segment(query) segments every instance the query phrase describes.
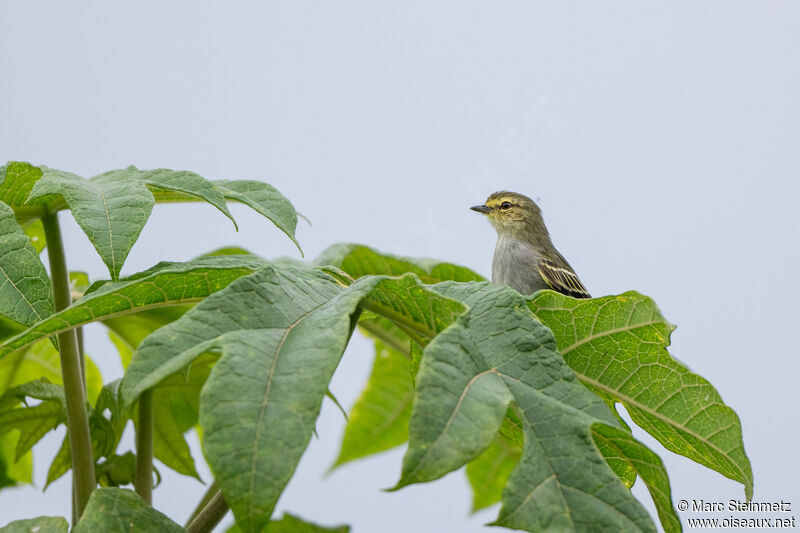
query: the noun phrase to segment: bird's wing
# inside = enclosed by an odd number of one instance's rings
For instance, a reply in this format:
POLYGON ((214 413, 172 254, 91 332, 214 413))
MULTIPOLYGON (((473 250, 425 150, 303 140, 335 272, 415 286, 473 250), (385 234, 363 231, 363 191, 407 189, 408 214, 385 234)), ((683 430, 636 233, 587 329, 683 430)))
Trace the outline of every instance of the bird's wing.
POLYGON ((554 290, 563 294, 577 298, 590 298, 591 296, 576 274, 568 268, 560 267, 548 260, 543 259, 538 262, 537 268, 544 281, 554 290))

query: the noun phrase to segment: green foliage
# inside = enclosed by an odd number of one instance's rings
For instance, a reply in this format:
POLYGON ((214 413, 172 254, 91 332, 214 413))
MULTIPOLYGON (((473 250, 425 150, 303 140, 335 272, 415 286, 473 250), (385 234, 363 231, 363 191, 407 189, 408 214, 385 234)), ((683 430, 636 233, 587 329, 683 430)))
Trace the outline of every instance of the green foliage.
POLYGON ((49 431, 53 429, 66 420, 64 391, 60 387, 51 383, 46 378, 10 388, 0 399, 0 434, 13 430, 19 431, 19 437, 16 447, 14 461, 19 460, 37 442, 49 431), (28 398, 42 401, 38 405, 29 406, 25 403, 28 398))
MULTIPOLYGON (((38 209, 41 205, 46 203, 46 199, 29 200, 29 196, 34 185, 42 177, 42 170, 38 167, 33 166, 28 163, 12 161, 0 167, 0 202, 9 206, 17 208, 16 211, 23 206, 28 205, 33 205, 36 209, 29 210, 38 214, 42 212, 38 209)), ((24 215, 30 216, 29 212, 23 209, 24 215)))
POLYGON ((744 451, 740 421, 734 411, 724 404, 718 392, 703 378, 689 371, 665 351, 674 327, 665 320, 652 300, 635 292, 588 300, 577 300, 549 291, 543 291, 533 296, 528 303, 532 311, 555 333, 561 354, 588 387, 610 396, 624 405, 634 422, 643 428, 668 449, 709 467, 743 484, 748 498, 752 495, 753 478, 750 463, 744 451))
POLYGON ((157 531, 161 533, 184 533, 184 529, 164 515, 154 509, 133 492, 129 490, 116 488, 101 488, 94 491, 81 519, 71 533, 95 533, 101 531, 105 533, 147 533, 157 531))
POLYGON ((525 307, 523 297, 509 289, 487 284, 455 284, 447 282, 435 288, 444 295, 464 301, 470 310, 426 347, 417 380, 416 397, 410 425, 410 439, 398 488, 408 484, 436 479, 476 458, 495 438, 511 401, 519 406, 525 440, 522 459, 511 475, 503 493, 503 504, 496 524, 531 531, 553 528, 563 530, 586 530, 590 528, 619 531, 656 531, 649 516, 605 462, 590 437, 592 424, 618 425, 604 402, 584 388, 557 352, 553 335, 525 307))
POLYGON ((635 439, 628 431, 596 423, 592 428, 592 435, 595 442, 598 446, 604 446, 608 449, 604 453, 607 460, 614 455, 620 461, 626 463, 645 483, 655 504, 663 528, 666 533, 677 532, 681 531, 680 521, 671 501, 671 491, 668 476, 660 458, 653 452, 635 439))
POLYGON ((155 199, 151 189, 161 189, 175 191, 197 197, 213 205, 233 221, 221 190, 211 182, 191 172, 165 170, 142 171, 133 167, 108 172, 88 179, 66 172, 42 167, 43 177, 34 185, 30 198, 34 200, 49 196, 56 198, 61 197, 70 209, 78 225, 82 228, 108 268, 112 278, 116 280, 129 253, 150 215, 155 199))
POLYGON ((118 487, 125 485, 132 484, 135 476, 136 458, 132 452, 128 452, 122 455, 113 454, 104 461, 96 465, 96 475, 98 484, 103 487, 118 487))
POLYGON ((45 167, 36 168, 24 163, 13 162, 1 168, 5 183, 0 183, 0 201, 27 213, 25 206, 39 206, 51 212, 66 207, 70 209, 76 221, 84 231, 107 266, 112 278, 116 280, 129 253, 148 219, 156 201, 183 201, 202 200, 211 204, 233 221, 225 199, 242 202, 271 220, 297 244, 294 234, 297 218, 292 204, 274 188, 261 182, 241 180, 234 181, 224 180, 212 182, 192 172, 163 169, 151 170, 140 170, 132 166, 125 169, 114 170, 86 179, 71 173, 45 167))
MULTIPOLYGON (((348 531, 347 526, 323 528, 289 515, 273 521, 272 512, 309 442, 331 378, 356 326, 374 341, 376 355, 370 379, 349 416, 336 466, 409 442, 397 488, 438 478, 464 465, 473 490, 474 510, 502 502, 495 525, 531 531, 655 531, 654 523, 628 489, 638 477, 648 486, 665 532, 681 531, 661 458, 635 439, 615 406, 622 403, 633 420, 667 447, 744 484, 748 499, 752 493, 752 471, 743 447, 740 421, 711 385, 672 358, 666 350, 672 329, 649 298, 633 293, 579 301, 545 290, 528 297, 488 282, 471 270, 449 263, 387 255, 361 245, 339 244, 324 251, 313 266, 286 258, 270 262, 231 246, 185 263, 164 263, 119 281, 121 269, 156 202, 206 201, 232 219, 226 200, 244 203, 267 218, 294 241, 297 216, 291 204, 270 185, 248 181, 210 181, 188 171, 121 169, 85 179, 70 173, 11 162, 0 169, 0 487, 31 481, 30 449, 43 435, 67 419, 88 422, 89 434, 80 446, 65 439, 48 472, 48 484, 69 470, 74 449, 88 471, 93 459, 98 483, 115 488, 147 477, 151 457, 118 450, 122 433, 140 409, 153 409, 153 455, 171 468, 188 476, 199 477, 184 434, 195 427, 202 436, 203 452, 241 531, 348 531), (111 280, 90 285, 84 273, 69 277, 77 301, 54 315, 50 281, 38 255, 45 245, 39 218, 45 216, 50 238, 59 234, 52 214, 68 207, 108 267, 111 280), (63 391, 58 351, 49 338, 91 322, 104 323, 126 369, 124 378, 103 385, 95 366, 86 358, 86 388, 90 402, 84 413, 78 380, 72 379, 63 391), (144 391, 152 391, 152 407, 137 401, 144 391)), ((96 489, 75 531, 183 531, 129 490, 96 489)), ((45 517, 5 527, 51 527, 64 532, 65 521, 45 517)), ((56 279, 67 278, 63 264, 56 279)), ((64 288, 56 301, 68 301, 64 288)))

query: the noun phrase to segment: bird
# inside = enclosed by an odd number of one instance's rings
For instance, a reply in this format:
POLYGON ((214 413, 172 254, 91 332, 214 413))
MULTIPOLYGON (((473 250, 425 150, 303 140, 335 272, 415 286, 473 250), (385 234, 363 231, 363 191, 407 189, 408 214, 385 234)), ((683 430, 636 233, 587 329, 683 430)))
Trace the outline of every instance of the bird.
POLYGON ((499 191, 490 195, 484 204, 472 206, 472 210, 486 215, 498 233, 498 238, 492 262, 492 281, 512 288, 524 295, 529 295, 543 289, 550 289, 575 298, 591 298, 590 294, 570 265, 553 244, 544 222, 540 208, 532 199, 521 194, 508 191, 499 191))

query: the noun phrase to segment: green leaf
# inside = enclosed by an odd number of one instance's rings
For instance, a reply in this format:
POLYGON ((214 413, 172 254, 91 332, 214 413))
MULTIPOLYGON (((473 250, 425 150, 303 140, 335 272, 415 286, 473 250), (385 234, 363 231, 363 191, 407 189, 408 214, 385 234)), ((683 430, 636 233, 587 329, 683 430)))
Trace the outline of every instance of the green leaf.
POLYGON ((114 488, 100 488, 93 492, 81 519, 71 533, 95 533, 101 531, 105 533, 148 533, 156 531, 160 533, 184 533, 184 529, 143 501, 137 494, 130 490, 114 488))
POLYGON ((73 294, 77 293, 80 297, 88 290, 91 284, 87 273, 79 271, 73 271, 69 273, 70 290, 73 294))
POLYGON ((44 490, 48 488, 50 484, 54 482, 70 470, 71 466, 71 458, 68 435, 65 435, 64 439, 60 448, 50 465, 48 472, 44 490))
MULTIPOLYGON (((624 461, 646 484, 655 504, 662 526, 666 533, 681 532, 680 520, 672 504, 671 492, 669 480, 667 473, 660 458, 646 446, 635 439, 628 431, 599 424, 592 426, 592 435, 596 444, 604 443, 607 448, 615 450, 614 454, 620 461, 624 461)), ((612 453, 608 451, 605 455, 607 459, 612 453)))
POLYGON ((470 309, 450 327, 431 341, 425 349, 417 379, 417 387, 410 425, 410 440, 397 488, 438 478, 475 458, 493 442, 512 400, 519 408, 525 440, 522 458, 510 476, 503 493, 503 503, 496 525, 532 531, 656 531, 647 513, 607 464, 590 437, 592 424, 618 425, 616 420, 603 401, 582 386, 558 353, 552 333, 535 318, 525 306, 525 299, 513 290, 486 283, 457 284, 449 282, 434 286, 442 295, 463 301, 470 309))
POLYGON ((344 435, 340 451, 334 467, 355 459, 383 451, 405 443, 408 439, 408 426, 414 392, 413 382, 411 376, 411 363, 410 356, 392 349, 380 342, 375 341, 376 355, 369 381, 351 411, 344 435))
POLYGON ((0 394, 15 386, 41 378, 45 378, 52 383, 60 384, 62 380, 58 352, 48 340, 42 340, 14 353, 0 361, 0 394))
POLYGON ((159 307, 191 304, 226 286, 233 280, 250 273, 267 263, 262 259, 254 256, 223 256, 197 259, 186 263, 161 263, 152 268, 121 281, 102 284, 95 283, 83 297, 64 310, 53 315, 25 331, 0 343, 0 359, 15 350, 41 339, 75 327, 96 321, 111 319, 118 316, 159 307))
POLYGON ((63 171, 42 167, 43 175, 34 185, 30 195, 30 201, 49 196, 54 197, 61 196, 69 207, 76 221, 92 243, 109 269, 112 279, 117 280, 123 264, 149 217, 155 201, 150 189, 154 188, 177 191, 197 197, 213 205, 233 221, 222 193, 214 184, 192 172, 161 169, 147 171, 139 170, 134 167, 110 171, 88 179, 63 171))
MULTIPOLYGON (((222 193, 226 199, 243 203, 270 220, 293 241, 302 255, 301 248, 294 235, 297 221, 297 214, 291 202, 270 185, 263 182, 251 180, 217 180, 212 182, 222 193)), ((174 202, 196 201, 196 198, 174 191, 161 190, 153 192, 157 203, 174 202)))
POLYGON ((367 275, 382 275, 397 276, 407 273, 415 273, 423 283, 435 283, 448 280, 464 282, 473 281, 485 281, 483 277, 467 268, 450 263, 429 259, 410 258, 380 253, 364 245, 339 243, 327 248, 314 262, 319 265, 331 265, 341 269, 354 278, 358 278, 367 275))
POLYGON ((46 401, 31 407, 22 407, 0 412, 0 434, 14 429, 19 430, 20 435, 14 457, 14 461, 18 460, 26 453, 49 431, 66 421, 64 406, 54 401, 46 401))
POLYGON ((122 455, 113 454, 104 461, 96 465, 96 476, 99 485, 103 487, 118 487, 124 485, 133 484, 135 476, 136 466, 136 456, 129 451, 122 455))
POLYGON ((748 499, 752 496, 753 480, 751 465, 745 453, 740 422, 735 412, 724 404, 719 394, 709 382, 690 371, 670 356, 666 349, 674 327, 665 320, 652 300, 635 292, 595 299, 577 300, 549 291, 540 291, 528 301, 529 308, 555 333, 561 354, 583 382, 591 388, 612 397, 625 406, 633 421, 647 431, 669 450, 687 457, 744 484, 748 499))
POLYGON ((297 220, 297 214, 292 204, 272 186, 264 182, 245 180, 219 180, 213 182, 222 192, 227 199, 238 201, 247 205, 263 216, 270 220, 293 241, 302 255, 302 250, 295 236, 297 220))
POLYGON ((29 452, 18 460, 16 458, 16 451, 20 437, 19 432, 11 432, 0 435, 0 489, 11 486, 15 486, 22 483, 32 483, 32 454, 29 452))
POLYGON ((147 338, 135 353, 123 385, 123 393, 129 405, 143 391, 184 367, 199 355, 212 349, 221 350, 224 354, 212 371, 201 396, 201 424, 204 430, 203 444, 206 457, 238 522, 249 531, 257 531, 266 524, 279 495, 292 473, 309 439, 327 384, 347 341, 351 313, 355 312, 355 302, 350 302, 349 314, 323 305, 343 290, 326 275, 310 269, 282 270, 267 267, 256 273, 232 283, 224 292, 205 300, 181 318, 147 338), (292 348, 295 344, 310 340, 309 331, 318 339, 313 345, 304 344, 302 352, 292 348), (296 361, 285 359, 284 352, 300 358, 296 361), (237 439, 230 439, 230 431, 235 428, 237 439), (329 311, 320 318, 318 308, 329 311))
POLYGON ((0 533, 67 533, 69 526, 67 520, 61 517, 48 517, 45 516, 41 517, 14 521, 0 528, 0 533))
MULTIPOLYGON (((284 513, 283 517, 279 520, 273 520, 269 522, 268 526, 263 529, 262 532, 273 533, 349 533, 350 527, 345 525, 329 527, 321 526, 304 520, 288 513, 284 513)), ((234 525, 226 531, 228 533, 241 533, 243 530, 236 525, 234 525)))
POLYGON ((0 434, 13 430, 19 430, 19 436, 13 461, 19 461, 46 433, 66 421, 66 405, 63 387, 51 383, 43 378, 11 388, 0 397, 0 434), (42 400, 39 404, 29 407, 26 402, 27 398, 42 400), (25 404, 19 408, 20 403, 25 404))
POLYGON ((236 246, 228 246, 213 250, 200 256, 201 257, 228 256, 226 255, 253 255, 250 251, 240 247, 236 246))
MULTIPOLYGON (((12 161, 0 167, 0 202, 13 207, 19 207, 32 204, 44 204, 47 200, 41 200, 34 202, 28 202, 26 201, 34 185, 41 177, 42 173, 41 169, 25 162, 20 162, 12 161)), ((39 208, 36 213, 43 211, 39 208)))
POLYGON ((52 295, 49 278, 36 250, 27 236, 17 222, 13 210, 6 204, 0 202, 0 314, 10 320, 25 326, 29 326, 48 317, 53 311, 52 295))
POLYGON ((135 353, 122 387, 126 403, 132 404, 142 392, 185 367, 200 354, 214 349, 223 352, 201 392, 200 413, 205 455, 240 526, 249 531, 257 531, 267 523, 279 495, 290 478, 308 442, 329 381, 351 333, 358 304, 368 296, 372 305, 390 310, 395 320, 423 331, 436 331, 459 304, 425 290, 413 276, 400 279, 367 278, 344 288, 331 277, 315 269, 270 266, 232 283, 223 291, 209 297, 179 319, 148 337, 135 353), (238 438, 229 438, 233 429, 238 438))
POLYGON ((31 218, 20 225, 29 239, 36 252, 40 254, 46 247, 46 238, 43 226, 39 218, 31 218))

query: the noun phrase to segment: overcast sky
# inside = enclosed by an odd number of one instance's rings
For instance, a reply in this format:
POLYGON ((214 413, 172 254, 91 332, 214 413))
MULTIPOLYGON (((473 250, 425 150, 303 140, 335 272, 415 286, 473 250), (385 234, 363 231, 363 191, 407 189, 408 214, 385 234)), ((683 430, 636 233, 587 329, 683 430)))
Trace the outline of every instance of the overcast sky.
MULTIPOLYGON (((337 241, 350 241, 409 256, 431 256, 466 265, 489 277, 495 234, 484 219, 468 209, 494 191, 506 187, 538 199, 555 242, 595 296, 636 289, 655 298, 667 318, 677 325, 671 352, 712 383, 741 418, 758 501, 789 500, 799 507, 798 415, 797 276, 800 270, 797 200, 800 193, 800 6, 790 2, 661 3, 622 2, 608 3, 480 2, 462 0, 385 2, 0 2, 0 160, 25 160, 89 176, 119 167, 190 169, 210 179, 258 179, 274 184, 314 225, 299 224, 298 237, 309 259, 337 241)), ((315 437, 277 508, 323 523, 353 525, 353 532, 482 532, 498 509, 469 516, 470 493, 462 470, 437 482, 385 493, 399 478, 402 448, 355 463, 322 478, 337 451, 345 421, 326 401, 315 437)), ((299 256, 293 245, 268 222, 241 206, 232 206, 240 231, 209 205, 158 206, 122 271, 130 275, 161 260, 185 260, 220 246, 236 244, 267 257, 299 256)), ((49 463, 63 436, 63 429, 47 437, 35 456, 35 487, 0 491, 0 522, 43 514, 68 516, 69 475, 41 493, 49 463)), ((666 462, 675 499, 743 499, 742 486, 673 453, 637 432, 666 462)), ((352 405, 367 377, 373 356, 370 343, 356 337, 344 357, 330 388, 346 406, 352 405)), ((166 481, 154 492, 155 506, 182 523, 205 487, 160 467, 166 481)), ((93 279, 108 277, 105 267, 69 215, 63 213, 70 267, 88 271, 93 279)), ((121 376, 121 366, 101 326, 87 331, 89 351, 108 380, 121 376)), ((639 483, 634 490, 655 516, 649 496, 639 483)))

